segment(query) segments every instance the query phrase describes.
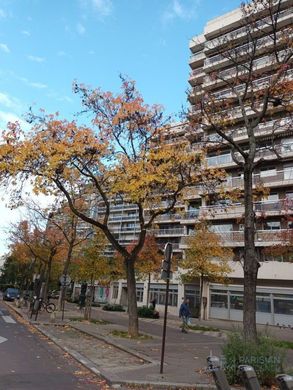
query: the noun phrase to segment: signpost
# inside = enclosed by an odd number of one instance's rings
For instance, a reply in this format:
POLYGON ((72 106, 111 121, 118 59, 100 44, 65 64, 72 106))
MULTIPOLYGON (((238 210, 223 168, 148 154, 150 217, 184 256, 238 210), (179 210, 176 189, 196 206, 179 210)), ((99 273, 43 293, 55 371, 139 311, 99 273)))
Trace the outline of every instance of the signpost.
POLYGON ((166 281, 166 287, 165 308, 164 316, 163 331, 162 342, 161 357, 160 372, 162 375, 163 371, 164 360, 165 348, 166 331, 167 319, 168 303, 169 291, 169 286, 171 267, 172 248, 172 244, 168 242, 165 246, 164 253, 164 260, 162 264, 161 280, 162 279, 166 281))
POLYGON ((65 302, 66 292, 66 288, 70 285, 71 281, 70 275, 64 274, 60 277, 59 281, 61 286, 61 301, 62 317, 62 321, 64 320, 65 302))

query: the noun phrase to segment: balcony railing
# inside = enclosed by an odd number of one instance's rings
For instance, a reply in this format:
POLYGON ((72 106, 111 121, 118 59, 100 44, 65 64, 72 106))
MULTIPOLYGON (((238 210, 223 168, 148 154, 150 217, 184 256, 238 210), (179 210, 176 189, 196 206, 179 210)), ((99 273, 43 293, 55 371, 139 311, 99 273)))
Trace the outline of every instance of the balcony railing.
MULTIPOLYGON (((205 48, 212 49, 231 41, 232 39, 236 39, 237 38, 242 34, 246 34, 247 32, 247 26, 243 26, 233 31, 223 35, 219 37, 206 42, 205 44, 205 48)), ((255 29, 258 29, 272 22, 270 17, 265 17, 267 18, 261 19, 255 23, 255 29)), ((284 17, 290 15, 292 15, 292 11, 293 10, 289 9, 283 11, 275 15, 278 15, 278 20, 279 20, 284 17)))
MULTIPOLYGON (((230 50, 231 56, 231 57, 236 56, 241 56, 247 53, 247 54, 252 50, 254 49, 254 46, 252 42, 250 42, 243 45, 237 47, 230 50)), ((218 62, 223 61, 229 61, 229 50, 227 53, 219 54, 216 55, 206 59, 204 62, 204 67, 208 67, 213 65, 218 62)), ((269 35, 262 38, 258 39, 256 46, 256 49, 260 49, 264 47, 266 45, 274 42, 274 37, 273 35, 269 35)), ((276 35, 277 40, 278 40, 284 36, 284 32, 286 35, 286 31, 279 31, 276 35)))
MULTIPOLYGON (((244 212, 244 204, 235 204, 233 205, 220 205, 204 206, 200 207, 200 215, 209 218, 215 219, 224 217, 225 215, 230 218, 237 217, 241 216, 244 212)), ((256 213, 289 213, 289 214, 293 212, 293 199, 286 198, 275 201, 262 201, 254 203, 254 209, 256 213)))
POLYGON ((184 234, 184 228, 174 228, 172 229, 153 229, 152 231, 155 236, 180 236, 184 234))
MULTIPOLYGON (((276 173, 265 176, 262 174, 254 174, 253 177, 253 183, 254 185, 265 184, 271 184, 275 183, 282 184, 282 183, 287 184, 291 182, 293 182, 293 168, 289 168, 281 171, 276 171, 276 173)), ((244 181, 243 177, 229 177, 226 182, 223 183, 224 186, 229 188, 234 187, 242 187, 244 183, 244 181)))
MULTIPOLYGON (((278 229, 276 230, 257 230, 255 234, 255 242, 256 246, 267 246, 274 245, 280 243, 286 242, 290 236, 291 229, 278 229)), ((232 246, 244 246, 244 231, 217 231, 216 234, 221 238, 223 245, 232 246)), ((181 238, 180 246, 182 249, 188 247, 188 241, 190 236, 185 236, 181 238)))

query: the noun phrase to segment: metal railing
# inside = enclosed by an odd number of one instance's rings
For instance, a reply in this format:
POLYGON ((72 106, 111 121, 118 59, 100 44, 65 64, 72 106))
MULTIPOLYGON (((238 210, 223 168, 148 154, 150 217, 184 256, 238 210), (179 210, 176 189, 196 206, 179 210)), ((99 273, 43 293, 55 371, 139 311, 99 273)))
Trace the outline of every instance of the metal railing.
MULTIPOLYGON (((242 34, 246 34, 248 30, 248 26, 244 26, 218 37, 206 42, 205 44, 205 48, 211 49, 215 48, 220 45, 226 44, 227 42, 231 42, 232 39, 236 39, 237 38, 242 34)), ((255 28, 260 28, 271 22, 271 18, 269 17, 265 17, 267 18, 261 19, 254 24, 255 28)), ((288 15, 292 14, 291 8, 287 10, 282 11, 279 13, 274 15, 278 15, 278 19, 288 15)))

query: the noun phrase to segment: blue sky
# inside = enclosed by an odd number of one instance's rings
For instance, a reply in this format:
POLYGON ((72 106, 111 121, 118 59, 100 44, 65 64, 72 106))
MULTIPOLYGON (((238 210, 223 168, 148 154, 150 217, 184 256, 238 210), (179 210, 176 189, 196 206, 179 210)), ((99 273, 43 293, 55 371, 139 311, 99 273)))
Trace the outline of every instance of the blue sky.
MULTIPOLYGON (((78 98, 72 94, 72 81, 76 80, 83 83, 108 90, 117 91, 119 87, 119 72, 137 81, 137 86, 148 103, 161 103, 168 114, 180 111, 181 106, 186 104, 186 94, 188 74, 189 40, 195 35, 200 34, 208 20, 225 13, 239 6, 241 0, 48 0, 0 0, 0 127, 5 126, 6 121, 21 118, 29 107, 43 108, 48 112, 58 111, 69 119, 80 109, 78 98)), ((13 212, 6 213, 2 206, 1 211, 0 232, 2 239, 0 246, 0 255, 3 251, 3 228, 12 217, 13 212)))

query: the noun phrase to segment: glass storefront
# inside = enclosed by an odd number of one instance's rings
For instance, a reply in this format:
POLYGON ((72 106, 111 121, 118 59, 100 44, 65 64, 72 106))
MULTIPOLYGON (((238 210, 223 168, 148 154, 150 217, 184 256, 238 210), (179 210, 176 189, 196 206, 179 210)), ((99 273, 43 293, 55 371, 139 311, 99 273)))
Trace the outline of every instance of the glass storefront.
MULTIPOLYGON (((288 326, 293 326, 293 292, 286 290, 282 291, 279 289, 262 288, 257 291, 256 302, 256 313, 257 323, 275 325, 280 324, 288 326)), ((233 320, 242 321, 243 315, 243 289, 239 286, 224 287, 213 285, 211 285, 210 292, 210 318, 215 318, 233 320)))

